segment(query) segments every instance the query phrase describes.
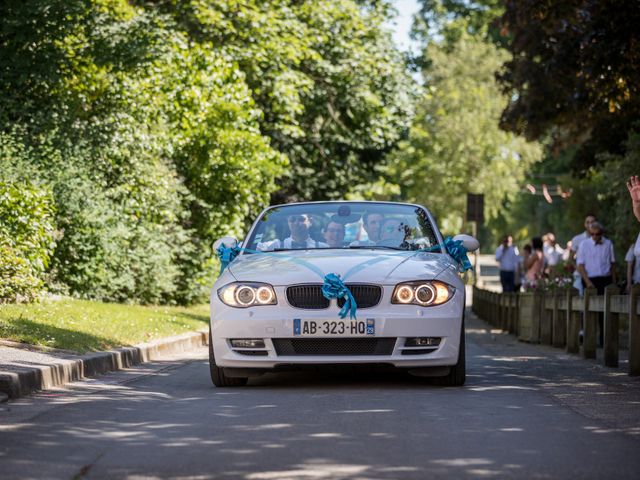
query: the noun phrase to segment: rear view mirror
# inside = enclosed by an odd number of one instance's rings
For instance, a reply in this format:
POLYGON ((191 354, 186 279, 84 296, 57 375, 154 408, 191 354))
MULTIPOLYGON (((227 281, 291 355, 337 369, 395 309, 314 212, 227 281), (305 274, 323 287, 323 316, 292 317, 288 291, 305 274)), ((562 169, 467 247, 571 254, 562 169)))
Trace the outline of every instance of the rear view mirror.
POLYGON ((465 234, 459 234, 453 237, 453 241, 461 241, 463 245, 468 252, 472 252, 478 249, 480 245, 478 240, 472 236, 465 234))
POLYGON ((226 248, 233 248, 237 246, 238 242, 236 238, 230 236, 226 236, 216 240, 213 244, 213 251, 217 251, 220 246, 224 246, 226 248))

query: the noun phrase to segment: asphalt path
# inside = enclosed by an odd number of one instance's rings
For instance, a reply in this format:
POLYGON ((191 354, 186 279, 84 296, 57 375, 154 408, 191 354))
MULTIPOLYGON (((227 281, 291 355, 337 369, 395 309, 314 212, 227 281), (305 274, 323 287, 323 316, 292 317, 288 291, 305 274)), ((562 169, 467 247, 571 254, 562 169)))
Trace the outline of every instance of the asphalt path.
POLYGON ((67 389, 42 393, 0 405, 0 478, 132 478, 222 478, 256 480, 335 479, 339 480, 457 478, 640 478, 640 379, 627 377, 622 370, 601 368, 595 362, 564 354, 561 350, 519 343, 507 335, 490 331, 487 325, 471 317, 467 325, 468 378, 464 388, 441 388, 420 379, 403 375, 336 373, 275 373, 250 381, 248 387, 217 389, 210 384, 206 350, 75 384, 67 389))

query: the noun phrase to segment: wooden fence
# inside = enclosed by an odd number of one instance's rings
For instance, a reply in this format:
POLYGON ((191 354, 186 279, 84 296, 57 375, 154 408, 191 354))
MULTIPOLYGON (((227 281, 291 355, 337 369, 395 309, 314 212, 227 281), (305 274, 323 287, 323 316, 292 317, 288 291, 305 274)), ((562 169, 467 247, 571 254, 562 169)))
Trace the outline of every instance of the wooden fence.
POLYGON ((505 330, 526 342, 546 344, 565 349, 571 353, 582 353, 585 358, 596 358, 598 321, 600 315, 604 315, 603 342, 604 364, 609 367, 618 367, 619 351, 620 315, 626 315, 628 319, 629 375, 635 376, 640 375, 640 306, 637 301, 640 296, 640 285, 634 285, 630 295, 620 295, 616 286, 611 285, 606 288, 604 295, 598 296, 595 289, 587 289, 583 297, 579 297, 576 289, 552 292, 498 293, 474 287, 472 309, 474 313, 497 328, 505 330), (583 329, 583 344, 581 349, 579 342, 579 331, 583 329))

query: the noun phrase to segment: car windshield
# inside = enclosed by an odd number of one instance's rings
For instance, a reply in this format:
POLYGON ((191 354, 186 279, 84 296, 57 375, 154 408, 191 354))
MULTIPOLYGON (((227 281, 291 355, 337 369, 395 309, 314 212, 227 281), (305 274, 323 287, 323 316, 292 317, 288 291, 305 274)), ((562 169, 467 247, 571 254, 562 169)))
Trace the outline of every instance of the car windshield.
POLYGON ((434 247, 432 251, 440 253, 434 227, 423 209, 415 206, 398 204, 367 202, 330 202, 280 206, 269 209, 261 216, 244 246, 247 250, 270 251, 277 251, 301 249, 347 249, 416 250, 434 247))

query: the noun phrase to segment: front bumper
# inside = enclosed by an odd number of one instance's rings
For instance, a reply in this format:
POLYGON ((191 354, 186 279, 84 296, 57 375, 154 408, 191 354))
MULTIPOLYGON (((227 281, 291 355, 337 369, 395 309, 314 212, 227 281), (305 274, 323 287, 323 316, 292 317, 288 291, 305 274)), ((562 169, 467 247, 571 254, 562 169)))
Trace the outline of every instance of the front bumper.
MULTIPOLYGON (((240 309, 227 306, 219 300, 214 290, 211 297, 211 317, 212 343, 216 364, 221 367, 259 369, 274 369, 281 366, 336 364, 386 364, 401 368, 451 366, 457 364, 464 306, 464 290, 457 290, 446 304, 434 307, 421 307, 414 305, 394 305, 389 302, 393 286, 383 286, 382 299, 376 307, 357 310, 358 320, 375 319, 375 338, 393 338, 393 347, 388 355, 356 355, 352 354, 330 355, 289 355, 277 354, 273 339, 338 338, 349 338, 349 336, 322 335, 304 336, 294 335, 294 319, 341 322, 338 316, 339 309, 334 300, 327 310, 307 310, 290 307, 286 302, 284 287, 275 287, 280 304, 240 309), (441 339, 439 345, 428 353, 413 355, 406 354, 405 340, 409 337, 437 337, 441 339), (264 339, 265 347, 259 356, 231 347, 230 339, 264 339)), ((351 336, 351 338, 372 338, 372 336, 351 336)))

